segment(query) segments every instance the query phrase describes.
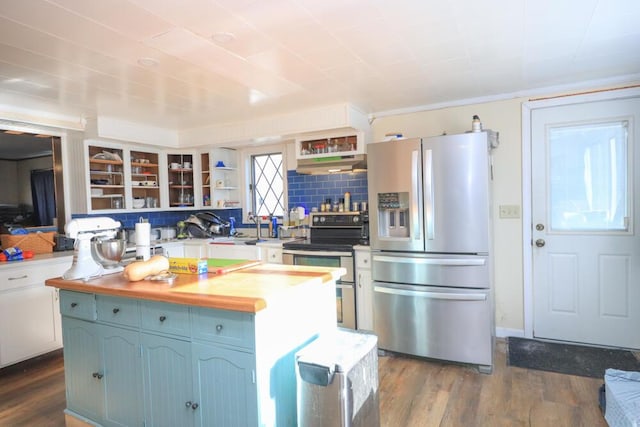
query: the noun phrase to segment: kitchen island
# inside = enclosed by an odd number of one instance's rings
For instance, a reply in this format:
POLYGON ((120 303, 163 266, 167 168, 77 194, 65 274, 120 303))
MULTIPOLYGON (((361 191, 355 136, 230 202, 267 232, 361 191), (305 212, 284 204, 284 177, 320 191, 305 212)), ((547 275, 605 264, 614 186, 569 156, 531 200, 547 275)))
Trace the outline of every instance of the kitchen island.
POLYGON ((180 275, 172 285, 148 281, 128 282, 120 272, 86 282, 56 278, 47 280, 46 284, 60 289, 60 307, 63 331, 67 406, 66 415, 67 425, 144 426, 296 426, 296 398, 295 353, 320 334, 336 329, 335 280, 346 272, 340 268, 305 267, 271 264, 261 264, 226 274, 180 275))

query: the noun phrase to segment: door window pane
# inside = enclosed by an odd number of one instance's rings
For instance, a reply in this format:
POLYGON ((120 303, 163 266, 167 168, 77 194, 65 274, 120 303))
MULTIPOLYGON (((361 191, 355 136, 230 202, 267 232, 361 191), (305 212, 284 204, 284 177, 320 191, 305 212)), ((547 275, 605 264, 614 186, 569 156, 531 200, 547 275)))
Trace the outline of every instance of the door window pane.
POLYGON ((555 231, 616 231, 627 230, 628 188, 628 144, 627 139, 628 121, 611 122, 552 127, 548 128, 548 136, 550 217, 551 229, 555 231))

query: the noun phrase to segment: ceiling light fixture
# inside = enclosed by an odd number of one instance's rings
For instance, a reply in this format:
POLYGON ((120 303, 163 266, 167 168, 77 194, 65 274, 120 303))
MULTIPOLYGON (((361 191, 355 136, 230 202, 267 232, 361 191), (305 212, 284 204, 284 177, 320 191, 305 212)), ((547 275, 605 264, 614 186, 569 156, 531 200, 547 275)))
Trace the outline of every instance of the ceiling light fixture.
POLYGON ((137 60, 138 64, 144 67, 150 68, 151 67, 155 67, 159 65, 159 61, 154 58, 148 57, 142 57, 137 60))
POLYGON ((235 40, 235 38, 236 38, 234 34, 230 32, 215 32, 211 37, 211 39, 215 42, 220 44, 224 44, 229 43, 235 40))

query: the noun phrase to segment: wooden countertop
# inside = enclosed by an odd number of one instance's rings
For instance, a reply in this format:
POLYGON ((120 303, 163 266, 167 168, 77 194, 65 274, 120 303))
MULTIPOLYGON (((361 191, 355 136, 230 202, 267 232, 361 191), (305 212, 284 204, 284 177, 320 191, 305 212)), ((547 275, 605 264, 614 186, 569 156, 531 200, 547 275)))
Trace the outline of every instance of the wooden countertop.
POLYGON ((60 277, 46 280, 45 285, 67 290, 124 297, 144 299, 172 303, 254 313, 266 308, 272 300, 286 298, 287 293, 300 286, 324 285, 337 279, 347 272, 344 268, 314 267, 273 264, 262 264, 221 275, 208 273, 200 275, 178 274, 172 286, 164 282, 146 281, 128 282, 121 273, 110 274, 85 282, 81 280, 65 280, 60 277))

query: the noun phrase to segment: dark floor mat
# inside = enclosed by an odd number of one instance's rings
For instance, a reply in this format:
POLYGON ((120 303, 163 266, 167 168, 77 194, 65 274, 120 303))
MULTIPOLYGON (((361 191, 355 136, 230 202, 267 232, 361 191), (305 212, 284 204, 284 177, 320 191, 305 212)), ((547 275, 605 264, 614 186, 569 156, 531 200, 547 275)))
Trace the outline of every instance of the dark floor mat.
POLYGON ((507 337, 508 349, 507 365, 525 368, 555 372, 566 374, 597 378, 603 378, 606 369, 611 368, 629 371, 640 371, 640 363, 631 351, 567 344, 553 343, 514 337, 507 337))

